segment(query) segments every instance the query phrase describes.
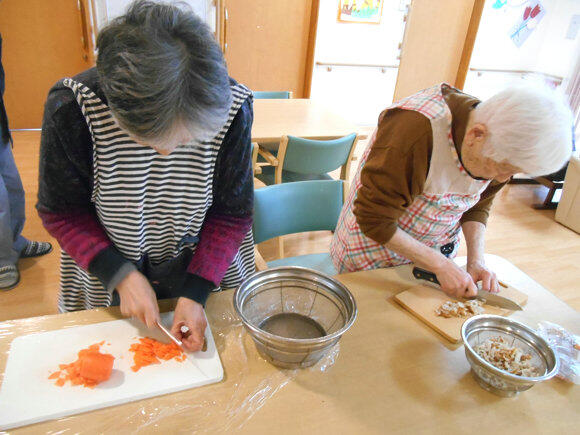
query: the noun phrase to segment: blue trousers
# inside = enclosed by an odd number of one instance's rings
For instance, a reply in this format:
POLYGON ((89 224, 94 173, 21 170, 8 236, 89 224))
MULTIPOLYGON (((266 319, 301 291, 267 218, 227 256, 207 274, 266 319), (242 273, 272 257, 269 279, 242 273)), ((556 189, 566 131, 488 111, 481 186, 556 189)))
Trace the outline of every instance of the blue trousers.
POLYGON ((3 143, 0 139, 0 266, 16 264, 21 253, 26 246, 28 242, 21 234, 25 220, 25 200, 24 191, 20 176, 16 167, 10 143, 3 143))

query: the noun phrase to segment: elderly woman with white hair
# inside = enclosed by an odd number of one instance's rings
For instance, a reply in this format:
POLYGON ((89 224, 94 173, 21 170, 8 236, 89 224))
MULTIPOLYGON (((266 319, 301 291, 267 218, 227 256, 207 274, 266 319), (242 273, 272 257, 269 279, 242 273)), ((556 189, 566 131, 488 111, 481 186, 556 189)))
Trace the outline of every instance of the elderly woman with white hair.
POLYGON ((42 131, 38 209, 45 226, 62 247, 60 309, 67 311, 119 304, 122 314, 140 319, 151 328, 160 320, 157 299, 177 298, 172 334, 183 340, 185 349, 195 351, 202 347, 206 323, 202 307, 210 291, 219 287, 234 287, 254 271, 253 243, 251 231, 253 202, 253 178, 251 164, 252 97, 249 89, 229 78, 221 50, 207 26, 186 7, 137 0, 126 13, 99 32, 97 67, 60 81, 50 91, 46 104, 42 131))
POLYGON ((556 94, 546 89, 516 88, 506 90, 483 102, 445 84, 439 84, 395 103, 380 115, 378 126, 365 151, 340 217, 331 245, 333 262, 340 273, 395 266, 411 262, 434 273, 446 294, 457 296, 475 296, 479 280, 483 289, 494 292, 499 290, 496 275, 486 267, 484 260, 484 232, 491 204, 495 194, 518 172, 535 176, 552 173, 560 169, 570 157, 572 149, 571 126, 571 112, 556 94), (458 267, 452 260, 457 250, 462 229, 468 246, 466 271, 458 267))

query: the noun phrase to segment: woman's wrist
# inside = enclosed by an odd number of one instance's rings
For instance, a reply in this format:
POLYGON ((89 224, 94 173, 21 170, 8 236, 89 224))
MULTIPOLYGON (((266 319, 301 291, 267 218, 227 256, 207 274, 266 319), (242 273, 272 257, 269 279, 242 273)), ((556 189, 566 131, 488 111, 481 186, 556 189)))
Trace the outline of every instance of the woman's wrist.
POLYGON ((433 251, 433 258, 430 262, 432 271, 437 274, 447 268, 452 261, 442 254, 434 250, 433 251))

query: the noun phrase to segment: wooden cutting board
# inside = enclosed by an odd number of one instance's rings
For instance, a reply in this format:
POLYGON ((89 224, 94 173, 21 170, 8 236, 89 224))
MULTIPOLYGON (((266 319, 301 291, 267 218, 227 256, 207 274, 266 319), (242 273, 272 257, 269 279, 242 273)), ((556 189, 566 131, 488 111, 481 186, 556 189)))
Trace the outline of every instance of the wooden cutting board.
MULTIPOLYGON (((446 318, 439 316, 435 313, 436 309, 444 302, 450 300, 458 300, 447 295, 440 290, 426 285, 418 285, 398 294, 394 297, 397 302, 430 327, 439 333, 452 343, 457 343, 461 341, 461 326, 467 318, 446 318)), ((510 286, 501 288, 499 295, 509 298, 522 306, 526 304, 528 299, 526 294, 510 286)), ((514 312, 489 305, 483 305, 485 313, 506 316, 514 312)))
MULTIPOLYGON (((218 382, 223 378, 223 369, 210 328, 206 329, 207 350, 203 352, 189 353, 184 363, 172 360, 141 368, 137 373, 129 369, 133 364, 133 353, 129 352, 129 347, 140 337, 148 336, 164 342, 169 342, 160 330, 149 331, 135 321, 125 320, 107 322, 51 331, 18 337, 12 342, 0 391, 0 430, 3 430, 151 397, 218 382), (107 343, 101 347, 102 351, 113 355, 115 359, 111 378, 92 389, 67 384, 62 387, 54 386, 54 380, 47 380, 49 374, 57 370, 59 365, 76 360, 78 351, 103 340, 107 343)), ((166 327, 172 324, 173 312, 161 314, 162 322, 166 327)))

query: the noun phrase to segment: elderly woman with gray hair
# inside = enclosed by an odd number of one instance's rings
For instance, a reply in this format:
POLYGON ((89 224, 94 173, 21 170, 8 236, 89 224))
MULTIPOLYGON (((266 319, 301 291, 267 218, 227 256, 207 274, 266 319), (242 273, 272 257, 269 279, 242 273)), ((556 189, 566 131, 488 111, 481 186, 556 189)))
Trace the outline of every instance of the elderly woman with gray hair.
POLYGON ((476 296, 476 283, 480 281, 483 289, 498 292, 498 279, 484 262, 484 231, 493 197, 515 173, 525 173, 535 176, 552 173, 560 169, 570 157, 572 149, 571 125, 572 121, 570 110, 554 92, 538 88, 514 88, 506 90, 483 102, 445 84, 439 84, 395 103, 381 114, 377 128, 364 154, 339 220, 331 245, 331 255, 339 273, 395 266, 411 262, 434 273, 445 292, 454 296, 476 296), (457 251, 461 230, 464 234, 467 247, 467 270, 460 269, 451 259, 457 251))
POLYGON ((210 291, 219 287, 234 287, 254 270, 252 233, 253 183, 250 134, 253 117, 251 91, 228 77, 222 54, 207 26, 189 10, 184 7, 136 0, 126 12, 99 33, 97 67, 58 82, 51 90, 46 103, 41 142, 39 195, 37 208, 45 226, 62 247, 59 309, 67 311, 119 304, 124 315, 138 318, 152 328, 160 318, 157 299, 178 297, 171 333, 183 340, 185 348, 193 351, 201 349, 206 325, 202 307, 210 291))

